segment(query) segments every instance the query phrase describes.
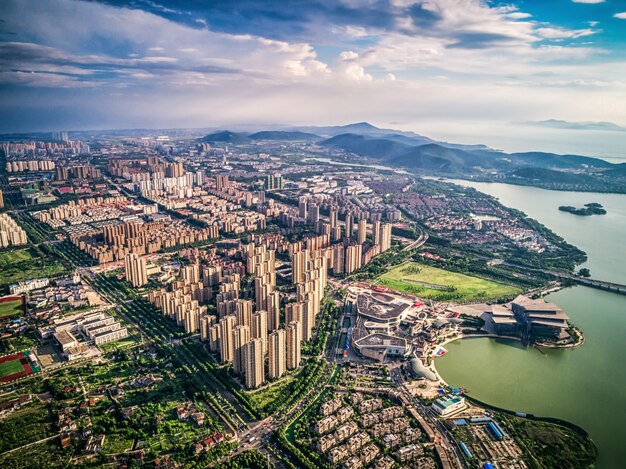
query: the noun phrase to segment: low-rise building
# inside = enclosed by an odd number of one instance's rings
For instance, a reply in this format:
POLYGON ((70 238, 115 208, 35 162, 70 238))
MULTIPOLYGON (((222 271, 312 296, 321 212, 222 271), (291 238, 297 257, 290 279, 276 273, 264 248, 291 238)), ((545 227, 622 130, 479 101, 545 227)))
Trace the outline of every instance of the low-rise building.
POLYGON ((337 411, 335 415, 338 421, 338 423, 343 423, 347 421, 353 417, 354 416, 354 412, 352 408, 347 406, 343 407, 337 411))
POLYGON ((329 449, 336 445, 336 440, 334 435, 326 435, 321 437, 318 441, 317 445, 317 449, 321 452, 325 452, 329 449))
POLYGON ((329 461, 333 464, 337 464, 341 462, 346 459, 349 455, 348 448, 344 445, 342 445, 331 449, 328 454, 329 461))
POLYGON ((405 446, 396 451, 394 454, 398 461, 404 463, 424 454, 423 448, 419 445, 415 444, 410 444, 412 445, 405 446))
POLYGON ((338 409, 341 407, 341 400, 339 399, 333 399, 323 403, 319 410, 319 413, 324 416, 327 416, 333 413, 338 409))
POLYGON ((381 408, 382 406, 382 400, 378 398, 369 399, 361 402, 358 407, 360 415, 361 414, 372 412, 381 408))
POLYGON ((373 443, 371 443, 360 451, 360 458, 364 465, 368 464, 376 458, 380 452, 380 449, 373 443))
POLYGON ((336 418, 333 415, 326 417, 317 422, 314 426, 314 431, 319 434, 323 434, 328 432, 337 426, 338 422, 336 418))
POLYGON ((385 455, 375 462, 374 469, 391 469, 395 465, 395 461, 390 457, 386 455, 385 455))
POLYGON ((457 395, 448 395, 438 398, 431 406, 431 408, 434 412, 443 417, 453 414, 462 410, 466 408, 466 405, 464 397, 457 395))
POLYGON ((402 443, 402 440, 398 435, 394 434, 386 434, 382 439, 383 446, 388 449, 393 448, 394 448, 402 443))

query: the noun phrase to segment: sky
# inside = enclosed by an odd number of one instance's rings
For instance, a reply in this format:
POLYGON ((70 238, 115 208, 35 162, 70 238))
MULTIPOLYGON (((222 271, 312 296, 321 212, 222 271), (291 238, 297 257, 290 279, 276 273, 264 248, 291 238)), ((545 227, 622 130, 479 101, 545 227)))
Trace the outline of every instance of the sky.
POLYGON ((626 0, 242 0, 101 0, 1 0, 0 5, 0 133, 57 130, 200 127, 257 129, 266 126, 343 124, 364 121, 461 143, 482 143, 507 150, 537 149, 618 158, 626 144, 626 0))

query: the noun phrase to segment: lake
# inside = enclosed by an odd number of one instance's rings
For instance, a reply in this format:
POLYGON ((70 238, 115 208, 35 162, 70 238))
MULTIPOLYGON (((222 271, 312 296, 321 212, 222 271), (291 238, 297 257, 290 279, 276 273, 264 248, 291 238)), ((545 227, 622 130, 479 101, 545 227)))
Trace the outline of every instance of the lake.
MULTIPOLYGON (((449 353, 437 360, 437 370, 449 384, 468 388, 472 396, 496 406, 543 416, 558 417, 572 422, 587 430, 598 446, 600 452, 596 468, 621 468, 626 460, 625 430, 626 412, 626 296, 578 286, 549 295, 546 300, 556 303, 570 315, 573 323, 581 328, 587 340, 583 346, 573 350, 550 350, 543 354, 533 348, 523 348, 519 343, 487 339, 469 339, 453 342, 447 346, 449 353)), ((498 197, 503 204, 523 211, 588 253, 589 259, 586 264, 595 278, 626 284, 626 250, 623 245, 626 238, 626 195, 549 191, 532 187, 461 181, 453 181, 498 197), (598 202, 604 205, 609 214, 603 216, 581 217, 558 211, 560 205, 580 206, 590 202, 598 202)))

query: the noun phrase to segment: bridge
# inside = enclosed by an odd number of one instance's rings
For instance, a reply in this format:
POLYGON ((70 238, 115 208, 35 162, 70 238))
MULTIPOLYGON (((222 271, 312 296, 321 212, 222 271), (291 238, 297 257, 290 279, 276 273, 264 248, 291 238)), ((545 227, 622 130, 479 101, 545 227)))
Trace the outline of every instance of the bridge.
POLYGON ((566 276, 571 280, 579 284, 591 287, 609 291, 620 294, 626 295, 626 285, 609 282, 587 278, 580 277, 574 276, 566 276))
POLYGON ((504 262, 505 265, 521 268, 528 270, 545 273, 553 276, 559 279, 565 279, 581 285, 613 292, 619 294, 626 295, 626 285, 590 278, 588 278, 570 274, 548 270, 533 268, 510 262, 504 262))

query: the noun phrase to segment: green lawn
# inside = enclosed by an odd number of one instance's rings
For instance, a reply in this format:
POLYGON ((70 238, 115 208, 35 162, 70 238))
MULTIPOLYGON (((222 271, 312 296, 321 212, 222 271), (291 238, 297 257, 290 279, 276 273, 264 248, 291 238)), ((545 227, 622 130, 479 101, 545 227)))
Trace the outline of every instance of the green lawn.
POLYGON ((11 316, 22 312, 22 304, 21 300, 16 300, 0 303, 0 319, 6 316, 11 316))
POLYGON ((32 253, 27 249, 20 249, 22 250, 0 252, 0 267, 4 268, 12 264, 30 260, 32 259, 32 253))
POLYGON ((1 363, 0 364, 0 379, 22 371, 25 370, 19 359, 15 359, 1 363))
POLYGON ((522 291, 515 287, 463 274, 447 271, 442 269, 411 262, 406 262, 394 267, 377 279, 376 283, 401 292, 439 301, 483 301, 517 295, 522 291))
POLYGON ((0 253, 0 271, 2 274, 0 277, 0 288, 29 279, 45 277, 52 277, 63 273, 67 270, 57 259, 45 253, 38 247, 9 251, 0 253))

